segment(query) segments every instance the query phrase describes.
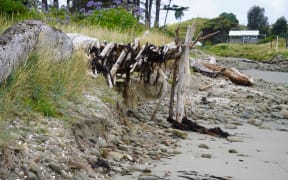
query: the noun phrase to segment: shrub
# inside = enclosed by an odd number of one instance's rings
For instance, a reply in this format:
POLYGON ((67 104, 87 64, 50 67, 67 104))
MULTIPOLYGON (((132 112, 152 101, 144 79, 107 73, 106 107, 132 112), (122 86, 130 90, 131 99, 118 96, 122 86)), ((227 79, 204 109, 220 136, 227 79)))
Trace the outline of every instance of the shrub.
POLYGON ((95 10, 91 15, 86 18, 87 22, 92 24, 96 24, 109 29, 118 29, 122 31, 132 31, 130 30, 140 31, 142 30, 142 26, 140 26, 136 18, 130 13, 124 9, 120 7, 118 8, 114 8, 106 10, 95 10))
POLYGON ((14 13, 24 13, 28 12, 28 10, 20 1, 16 0, 0 0, 0 11, 1 13, 5 13, 10 15, 14 13))

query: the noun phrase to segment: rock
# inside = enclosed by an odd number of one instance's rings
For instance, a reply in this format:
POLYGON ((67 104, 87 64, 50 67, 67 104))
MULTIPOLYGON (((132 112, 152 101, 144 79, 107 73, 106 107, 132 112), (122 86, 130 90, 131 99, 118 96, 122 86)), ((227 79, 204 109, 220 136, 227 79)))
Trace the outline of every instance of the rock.
POLYGON ((143 174, 145 175, 140 175, 138 178, 138 180, 157 180, 160 178, 158 176, 152 175, 150 175, 146 174, 148 175, 143 174))
POLYGON ((181 139, 186 139, 188 135, 186 132, 176 129, 171 129, 171 132, 172 134, 177 136, 178 137, 183 138, 181 139))
POLYGON ((282 115, 284 119, 288 119, 288 110, 283 108, 282 109, 280 112, 281 116, 282 115))
POLYGON ((92 47, 92 46, 97 44, 99 42, 98 39, 81 34, 75 33, 67 33, 67 36, 72 40, 74 48, 78 50, 88 50, 88 48, 92 47))
POLYGON ((27 59, 32 51, 36 49, 39 53, 44 53, 45 57, 48 57, 56 61, 66 59, 71 57, 73 52, 73 45, 71 39, 64 33, 59 30, 52 28, 46 24, 40 21, 34 20, 27 20, 12 26, 0 35, 0 52, 1 56, 0 61, 0 82, 6 79, 11 73, 14 70, 27 59))
POLYGON ((129 161, 133 161, 133 157, 127 154, 124 154, 123 158, 129 160, 129 161))
POLYGON ((61 170, 61 177, 64 179, 73 180, 73 177, 67 173, 63 170, 61 170))
POLYGON ((108 153, 108 158, 112 158, 114 160, 118 162, 122 160, 123 158, 123 154, 116 152, 113 151, 108 153))
POLYGON ((61 174, 62 167, 60 167, 62 166, 54 162, 50 162, 48 166, 57 173, 60 174, 61 174))
POLYGON ((237 150, 233 149, 229 149, 229 151, 227 152, 232 153, 238 153, 237 150))
POLYGON ((27 175, 27 176, 26 180, 37 180, 38 179, 36 175, 32 172, 29 171, 27 175))
POLYGON ((100 148, 106 148, 107 147, 107 143, 106 140, 100 137, 98 139, 98 144, 100 148))
POLYGON ((119 144, 118 147, 120 150, 128 152, 129 148, 129 147, 123 144, 119 144))
POLYGON ((29 170, 30 170, 35 173, 36 173, 36 174, 40 172, 40 166, 33 161, 31 162, 30 162, 28 166, 29 170))
POLYGON ((203 158, 207 158, 210 159, 212 157, 211 154, 201 154, 202 159, 203 158))
POLYGON ((4 168, 0 168, 0 177, 5 179, 9 177, 11 174, 11 173, 8 169, 4 168))
POLYGON ((235 136, 228 136, 227 139, 228 141, 233 142, 243 142, 243 139, 240 138, 235 136))
POLYGON ((237 129, 237 126, 233 124, 225 124, 224 128, 229 129, 237 129))
POLYGON ((197 146, 200 148, 205 149, 209 149, 209 147, 205 144, 201 144, 197 146))

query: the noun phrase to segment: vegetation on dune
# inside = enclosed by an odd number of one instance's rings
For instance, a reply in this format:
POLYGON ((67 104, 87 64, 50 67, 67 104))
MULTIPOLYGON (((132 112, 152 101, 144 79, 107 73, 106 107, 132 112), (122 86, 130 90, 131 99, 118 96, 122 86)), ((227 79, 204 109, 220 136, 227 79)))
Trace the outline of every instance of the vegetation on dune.
MULTIPOLYGON (((38 54, 36 52, 31 54, 31 55, 25 64, 23 64, 3 82, 1 82, 0 91, 0 125, 4 126, 5 123, 9 121, 9 117, 19 116, 21 119, 30 118, 37 114, 45 116, 64 117, 60 110, 65 108, 65 101, 74 99, 80 96, 83 92, 85 85, 88 81, 86 74, 87 70, 87 62, 85 59, 85 55, 81 53, 75 53, 71 59, 59 62, 55 62, 47 56, 38 54)), ((2 129, 0 132, 0 137, 4 137, 8 134, 2 129)), ((0 144, 4 142, 0 142, 0 144)))

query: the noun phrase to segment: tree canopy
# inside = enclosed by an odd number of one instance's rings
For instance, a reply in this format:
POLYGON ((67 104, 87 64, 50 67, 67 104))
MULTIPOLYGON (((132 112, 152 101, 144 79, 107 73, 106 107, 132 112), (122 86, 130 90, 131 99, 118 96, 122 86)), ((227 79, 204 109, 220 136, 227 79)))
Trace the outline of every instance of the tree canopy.
POLYGON ((247 16, 248 21, 247 28, 251 30, 259 30, 261 34, 267 34, 269 33, 269 29, 268 18, 269 17, 265 16, 265 9, 258 6, 254 6, 249 9, 247 16))
POLYGON ((275 35, 285 36, 287 32, 287 21, 285 17, 283 16, 279 18, 278 18, 275 23, 276 24, 273 24, 272 30, 272 34, 275 35))
POLYGON ((238 27, 238 23, 234 22, 236 21, 231 21, 229 18, 221 16, 214 18, 204 23, 204 27, 202 29, 204 35, 212 33, 217 31, 221 31, 218 34, 210 38, 210 39, 213 44, 215 43, 219 43, 226 42, 228 38, 228 34, 230 30, 238 27))
POLYGON ((237 19, 235 14, 231 13, 224 12, 220 14, 219 17, 223 17, 228 19, 232 22, 236 23, 237 25, 239 23, 238 19, 237 19))

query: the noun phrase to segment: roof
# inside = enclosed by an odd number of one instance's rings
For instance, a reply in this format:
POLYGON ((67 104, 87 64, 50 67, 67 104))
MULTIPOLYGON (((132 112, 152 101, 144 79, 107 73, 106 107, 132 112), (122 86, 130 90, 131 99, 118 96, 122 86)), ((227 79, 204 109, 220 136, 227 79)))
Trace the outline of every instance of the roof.
POLYGON ((245 30, 235 31, 231 30, 230 32, 229 30, 229 36, 258 36, 259 34, 259 30, 245 30))

